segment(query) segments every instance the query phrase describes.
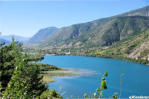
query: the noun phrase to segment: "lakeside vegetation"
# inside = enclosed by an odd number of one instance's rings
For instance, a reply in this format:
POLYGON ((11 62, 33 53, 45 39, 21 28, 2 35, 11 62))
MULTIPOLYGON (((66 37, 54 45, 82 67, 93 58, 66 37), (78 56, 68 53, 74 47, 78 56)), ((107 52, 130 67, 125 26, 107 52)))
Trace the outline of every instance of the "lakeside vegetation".
POLYGON ((40 54, 36 54, 32 55, 31 54, 27 54, 27 60, 30 61, 35 61, 36 62, 44 59, 44 56, 40 54))
POLYGON ((30 61, 36 60, 36 61, 42 58, 36 58, 32 60, 31 57, 26 54, 22 53, 23 49, 22 48, 22 44, 18 42, 15 42, 14 39, 13 39, 11 44, 6 45, 3 43, 4 44, 0 44, 0 69, 1 67, 0 74, 0 97, 6 99, 27 98, 45 99, 50 98, 63 98, 54 90, 49 90, 47 86, 43 83, 42 78, 43 80, 43 75, 41 75, 42 70, 52 69, 53 70, 58 69, 57 67, 50 65, 46 65, 46 68, 45 68, 41 66, 45 66, 45 65, 34 63, 33 63, 30 61))
MULTIPOLYGON (((68 49, 63 49, 60 51, 45 50, 41 51, 40 52, 45 55, 54 56, 65 56, 70 55, 85 56, 98 57, 109 58, 118 59, 122 60, 136 63, 140 64, 144 64, 148 65, 149 63, 149 61, 147 59, 143 59, 142 57, 135 58, 131 58, 123 55, 119 53, 119 55, 115 55, 118 53, 115 54, 109 53, 115 50, 110 49, 112 48, 111 47, 107 48, 110 50, 107 52, 106 53, 107 49, 96 48, 92 49, 80 50, 82 49, 70 49, 66 48, 68 49)), ((145 51, 141 53, 146 55, 148 54, 144 54, 147 52, 145 51)), ((38 50, 34 49, 31 50, 36 50, 38 53, 38 50)), ((116 49, 115 51, 116 52, 116 49)))
MULTIPOLYGON (((103 48, 99 48, 85 49, 84 48, 80 49, 72 49, 66 48, 68 49, 63 49, 60 51, 56 50, 58 51, 54 50, 56 51, 50 50, 43 50, 41 51, 40 49, 40 54, 41 52, 43 55, 47 55, 54 56, 52 55, 56 56, 60 56, 58 55, 63 56, 70 55, 85 56, 98 57, 109 58, 118 59, 127 61, 141 64, 145 64, 148 65, 149 63, 149 61, 146 59, 148 58, 142 58, 146 56, 147 57, 147 54, 145 54, 149 51, 146 50, 140 54, 143 56, 136 58, 134 58, 128 57, 123 54, 119 52, 118 47, 118 46, 120 42, 116 45, 114 43, 114 45, 107 47, 103 48)), ((33 49, 31 49, 37 52, 39 51, 39 50, 33 49)), ((130 48, 126 50, 131 50, 131 48, 130 48)))
POLYGON ((62 99, 62 98, 59 93, 58 93, 54 90, 49 90, 45 83, 47 83, 55 81, 52 77, 55 76, 72 76, 76 75, 70 72, 66 72, 70 70, 66 70, 53 65, 37 63, 36 62, 41 60, 44 59, 43 55, 38 53, 39 54, 27 54, 23 51, 22 46, 22 44, 18 42, 15 42, 14 39, 13 39, 11 44, 5 45, 5 43, 1 44, 0 47, 0 69, 1 67, 0 74, 0 90, 1 90, 0 94, 0 98, 5 98, 3 99, 9 98, 13 99, 18 98, 31 98, 42 99, 46 99, 50 98, 51 99, 55 98, 62 99))

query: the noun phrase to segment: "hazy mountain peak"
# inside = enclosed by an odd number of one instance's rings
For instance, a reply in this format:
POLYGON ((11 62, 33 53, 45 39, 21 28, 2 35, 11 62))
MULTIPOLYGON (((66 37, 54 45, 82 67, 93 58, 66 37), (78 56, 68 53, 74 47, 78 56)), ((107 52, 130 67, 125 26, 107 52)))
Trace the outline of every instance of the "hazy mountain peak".
POLYGON ((1 36, 0 37, 0 38, 11 42, 12 41, 12 37, 14 37, 15 40, 21 42, 26 42, 29 38, 21 36, 15 35, 3 35, 1 36))
POLYGON ((29 43, 40 43, 48 39, 52 34, 58 30, 58 28, 56 27, 46 27, 48 28, 44 28, 38 31, 29 41, 29 43))

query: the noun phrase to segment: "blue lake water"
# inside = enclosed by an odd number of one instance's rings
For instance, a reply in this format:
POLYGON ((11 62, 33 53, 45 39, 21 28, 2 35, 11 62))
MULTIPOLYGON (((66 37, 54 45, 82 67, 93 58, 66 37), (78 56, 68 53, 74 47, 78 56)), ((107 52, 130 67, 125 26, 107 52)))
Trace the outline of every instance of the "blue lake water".
POLYGON ((54 65, 64 68, 68 68, 81 69, 86 71, 89 73, 95 73, 92 75, 72 77, 55 77, 53 78, 57 81, 49 84, 48 83, 49 89, 54 89, 60 93, 65 98, 74 96, 77 97, 83 97, 84 93, 86 93, 90 94, 95 92, 96 90, 100 85, 100 81, 102 76, 104 72, 108 72, 109 74, 107 78, 106 78, 108 89, 104 91, 103 95, 106 97, 110 97, 112 96, 114 92, 116 92, 120 93, 120 76, 121 72, 124 72, 124 75, 122 77, 122 93, 121 97, 123 98, 127 98, 130 96, 149 96, 149 66, 138 64, 133 63, 119 60, 103 58, 90 57, 78 56, 45 56, 41 63, 51 64, 54 65))

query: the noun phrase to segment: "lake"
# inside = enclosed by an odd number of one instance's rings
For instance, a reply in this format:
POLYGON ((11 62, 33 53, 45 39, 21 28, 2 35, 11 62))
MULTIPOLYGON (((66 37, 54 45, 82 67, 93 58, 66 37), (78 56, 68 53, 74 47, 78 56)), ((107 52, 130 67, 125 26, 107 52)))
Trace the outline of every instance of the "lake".
POLYGON ((90 75, 85 75, 73 77, 55 77, 53 78, 57 81, 56 82, 50 83, 48 85, 49 89, 54 89, 60 93, 64 98, 64 99, 68 97, 83 97, 84 93, 88 93, 89 94, 94 93, 99 86, 100 86, 100 82, 101 78, 104 73, 104 72, 108 72, 108 77, 106 78, 108 89, 104 91, 103 95, 106 97, 110 97, 116 92, 120 93, 120 79, 121 72, 124 72, 124 74, 121 78, 122 78, 122 85, 121 90, 122 88, 122 93, 121 97, 123 98, 127 98, 134 95, 137 96, 149 96, 149 70, 149 66, 123 61, 114 59, 102 58, 91 57, 79 56, 45 56, 41 63, 50 64, 58 66, 63 68, 74 69, 79 69, 87 72, 90 75))

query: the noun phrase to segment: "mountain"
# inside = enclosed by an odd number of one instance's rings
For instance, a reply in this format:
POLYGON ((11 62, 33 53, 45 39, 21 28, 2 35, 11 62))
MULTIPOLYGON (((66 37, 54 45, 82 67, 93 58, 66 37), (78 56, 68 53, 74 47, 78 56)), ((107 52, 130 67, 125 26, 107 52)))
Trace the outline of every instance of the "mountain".
POLYGON ((121 41, 105 49, 102 49, 97 51, 93 53, 91 54, 95 56, 109 57, 128 60, 138 61, 136 62, 142 63, 144 64, 149 63, 149 29, 147 29, 147 30, 141 33, 134 36, 130 37, 127 39, 121 41))
POLYGON ((101 19, 86 23, 78 24, 67 27, 61 28, 58 32, 54 33, 46 42, 43 43, 48 43, 47 45, 51 46, 50 45, 61 48, 66 48, 73 47, 78 48, 83 47, 87 48, 103 46, 108 46, 115 42, 122 40, 128 37, 139 33, 146 30, 149 26, 148 21, 149 23, 149 18, 145 16, 120 16, 118 17, 103 19, 101 19))
POLYGON ((21 42, 25 42, 29 40, 29 38, 15 35, 6 35, 8 36, 4 35, 6 36, 3 35, 1 37, 0 35, 0 39, 3 39, 10 42, 12 41, 12 37, 14 37, 15 40, 21 42))
POLYGON ((47 27, 49 28, 45 28, 40 30, 31 38, 30 37, 29 43, 30 43, 34 44, 43 42, 49 38, 52 34, 58 30, 58 28, 54 27, 47 27))
POLYGON ((149 6, 142 8, 118 15, 106 18, 104 18, 96 20, 89 22, 77 24, 72 25, 67 27, 63 27, 54 31, 53 30, 49 37, 49 34, 47 33, 48 29, 47 28, 45 29, 40 30, 34 37, 33 35, 33 39, 30 39, 30 43, 31 42, 39 44, 40 47, 49 49, 58 48, 56 49, 73 48, 99 48, 105 46, 111 46, 112 44, 136 35, 145 31, 149 28, 149 19, 148 14, 149 10, 149 6))

